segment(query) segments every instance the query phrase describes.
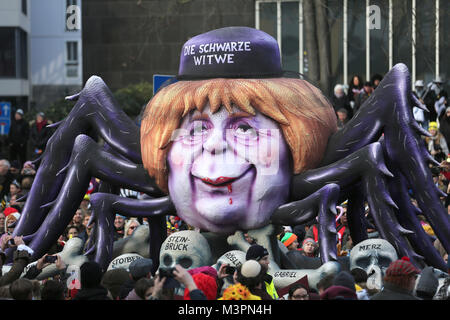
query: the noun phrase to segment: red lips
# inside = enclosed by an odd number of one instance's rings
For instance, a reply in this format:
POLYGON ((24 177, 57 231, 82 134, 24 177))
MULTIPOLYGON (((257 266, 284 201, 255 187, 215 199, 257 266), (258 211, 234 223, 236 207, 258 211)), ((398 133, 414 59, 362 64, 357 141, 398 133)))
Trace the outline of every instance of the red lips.
MULTIPOLYGON (((213 181, 212 179, 206 178, 201 179, 204 183, 208 184, 214 187, 220 187, 227 186, 229 194, 230 193, 232 192, 232 182, 233 182, 239 178, 235 178, 225 177, 222 176, 213 181)), ((232 204, 232 200, 230 197, 229 201, 230 205, 232 204)))
POLYGON ((209 184, 216 187, 221 187, 230 184, 236 180, 237 180, 237 178, 225 177, 221 176, 214 180, 213 180, 209 178, 202 178, 201 180, 205 183, 209 184))

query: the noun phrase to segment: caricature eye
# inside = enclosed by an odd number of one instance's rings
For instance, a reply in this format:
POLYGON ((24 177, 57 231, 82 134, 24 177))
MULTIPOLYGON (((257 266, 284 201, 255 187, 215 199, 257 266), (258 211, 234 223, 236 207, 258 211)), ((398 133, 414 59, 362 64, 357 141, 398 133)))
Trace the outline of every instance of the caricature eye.
POLYGON ((204 123, 200 122, 195 122, 191 130, 190 131, 190 136, 198 136, 202 135, 207 132, 208 128, 207 127, 204 123))
POLYGON ((253 127, 246 123, 241 123, 237 125, 235 129, 235 135, 238 137, 253 140, 257 138, 258 137, 258 133, 257 132, 253 127))

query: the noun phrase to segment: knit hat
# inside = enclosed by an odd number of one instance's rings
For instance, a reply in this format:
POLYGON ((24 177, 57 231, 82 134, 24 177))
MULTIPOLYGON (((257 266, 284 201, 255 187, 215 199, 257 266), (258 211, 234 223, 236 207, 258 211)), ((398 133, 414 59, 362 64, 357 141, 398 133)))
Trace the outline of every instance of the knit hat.
POLYGON ((269 254, 267 250, 267 249, 260 245, 256 244, 252 245, 251 245, 247 251, 246 256, 246 260, 255 260, 257 261, 261 259, 265 256, 269 254))
POLYGON ((253 295, 248 288, 243 285, 239 283, 238 284, 232 285, 226 288, 223 293, 222 297, 217 300, 261 300, 261 297, 253 295))
POLYGON ((201 266, 203 267, 192 268, 194 269, 189 269, 188 271, 192 276, 199 273, 203 273, 212 277, 215 279, 217 279, 217 270, 214 268, 210 266, 201 266))
POLYGON ((409 285, 410 277, 420 273, 420 271, 413 266, 408 257, 402 257, 402 258, 391 263, 386 271, 384 279, 385 282, 389 282, 404 288, 409 285))
POLYGON ((304 240, 302 244, 303 245, 308 242, 310 242, 314 244, 315 246, 317 245, 316 241, 312 238, 308 238, 304 239, 304 240))
POLYGON ((346 271, 340 271, 335 277, 333 283, 333 285, 338 286, 342 286, 350 289, 356 292, 355 283, 353 276, 348 272, 346 271))
POLYGON ((103 276, 101 283, 101 285, 111 292, 111 294, 114 298, 118 296, 119 296, 120 291, 123 284, 129 280, 129 274, 125 269, 121 268, 116 268, 118 269, 113 269, 106 272, 103 276))
POLYGON ((12 207, 6 207, 3 212, 5 216, 6 217, 12 213, 18 213, 18 210, 12 207))
POLYGON ((134 279, 138 279, 146 276, 150 273, 151 273, 153 267, 153 263, 152 259, 142 258, 141 259, 137 259, 130 263, 129 267, 129 271, 132 276, 134 279))
POLYGON ((100 266, 97 262, 93 261, 88 261, 84 263, 83 263, 80 268, 80 280, 82 288, 94 288, 100 285, 102 278, 103 275, 102 270, 100 266))
POLYGON ((294 234, 289 232, 286 232, 283 237, 282 236, 281 242, 287 247, 292 244, 296 239, 297 241, 297 235, 294 234))
POLYGON ((337 285, 333 285, 328 288, 320 295, 320 299, 323 300, 357 300, 357 298, 356 289, 352 290, 347 287, 337 285))
POLYGON ((421 273, 416 289, 416 294, 421 298, 428 299, 432 299, 438 289, 439 283, 438 279, 434 273, 433 269, 434 268, 429 266, 429 267, 424 268, 421 273))
POLYGON ((16 113, 21 114, 23 116, 24 115, 24 111, 23 110, 19 108, 19 109, 16 110, 16 113))
POLYGON ((253 260, 247 260, 242 266, 240 270, 241 275, 247 278, 252 278, 256 277, 260 274, 261 270, 261 266, 257 261, 253 260))
MULTIPOLYGON (((208 300, 216 300, 217 296, 217 284, 215 278, 211 276, 201 272, 197 273, 192 276, 194 281, 198 288, 199 289, 203 292, 208 300)), ((184 300, 190 300, 189 291, 186 287, 185 289, 184 294, 184 300)))

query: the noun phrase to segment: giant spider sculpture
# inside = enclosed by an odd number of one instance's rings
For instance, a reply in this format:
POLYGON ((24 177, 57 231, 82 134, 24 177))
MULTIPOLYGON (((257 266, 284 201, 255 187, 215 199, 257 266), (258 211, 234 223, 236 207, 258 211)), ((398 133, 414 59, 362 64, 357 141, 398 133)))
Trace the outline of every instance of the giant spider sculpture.
POLYGON ((214 30, 190 39, 183 47, 178 81, 160 90, 147 105, 140 128, 122 111, 102 79, 96 76, 90 78, 81 92, 67 99, 77 101, 67 118, 54 125, 57 129, 48 142, 21 216, 13 235, 23 235, 26 242, 34 251, 33 259, 38 259, 52 246, 70 221, 85 193, 92 176, 102 181, 98 192, 91 196, 95 238, 86 254, 106 268, 111 259, 115 213, 136 217, 148 217, 150 232, 150 255, 158 267, 160 247, 165 238, 165 215, 176 214, 198 229, 229 235, 238 230, 260 228, 268 224, 281 225, 297 225, 318 217, 319 224, 320 254, 323 263, 337 259, 336 244, 335 207, 343 200, 348 199, 348 223, 354 244, 367 239, 364 203, 368 202, 371 214, 382 237, 390 242, 401 256, 408 256, 419 269, 428 264, 445 271, 445 263, 422 228, 417 215, 424 214, 446 250, 450 253, 449 218, 440 201, 441 191, 434 185, 429 166, 436 163, 422 143, 421 135, 430 135, 418 125, 411 114, 413 105, 427 110, 412 94, 409 73, 405 64, 394 65, 375 91, 343 129, 337 130, 335 112, 319 90, 303 79, 283 78, 277 43, 272 37, 258 30, 240 27, 233 27, 214 30), (256 161, 251 154, 252 142, 259 143, 265 139, 278 139, 278 145, 268 154, 256 161), (146 200, 129 199, 117 195, 120 187, 142 192, 149 196, 146 200), (272 165, 275 150, 279 160, 276 173, 260 178, 262 168, 272 165), (203 55, 198 50, 202 45, 205 52, 207 44, 224 55, 203 55), (218 154, 233 154, 240 162, 224 163, 218 154), (87 133, 94 132, 105 141, 101 147, 87 133), (242 155, 234 143, 244 145, 251 155, 242 155), (420 209, 411 204, 409 189, 413 192, 420 209))

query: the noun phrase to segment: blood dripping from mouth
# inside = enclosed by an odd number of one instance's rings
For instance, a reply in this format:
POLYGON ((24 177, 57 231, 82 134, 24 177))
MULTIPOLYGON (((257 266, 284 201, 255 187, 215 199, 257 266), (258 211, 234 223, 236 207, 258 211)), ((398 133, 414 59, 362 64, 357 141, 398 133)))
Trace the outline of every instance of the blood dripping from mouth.
MULTIPOLYGON (((232 185, 231 183, 227 185, 228 191, 230 194, 232 191, 232 185)), ((232 203, 232 199, 230 196, 229 201, 230 206, 233 202, 232 203)))

